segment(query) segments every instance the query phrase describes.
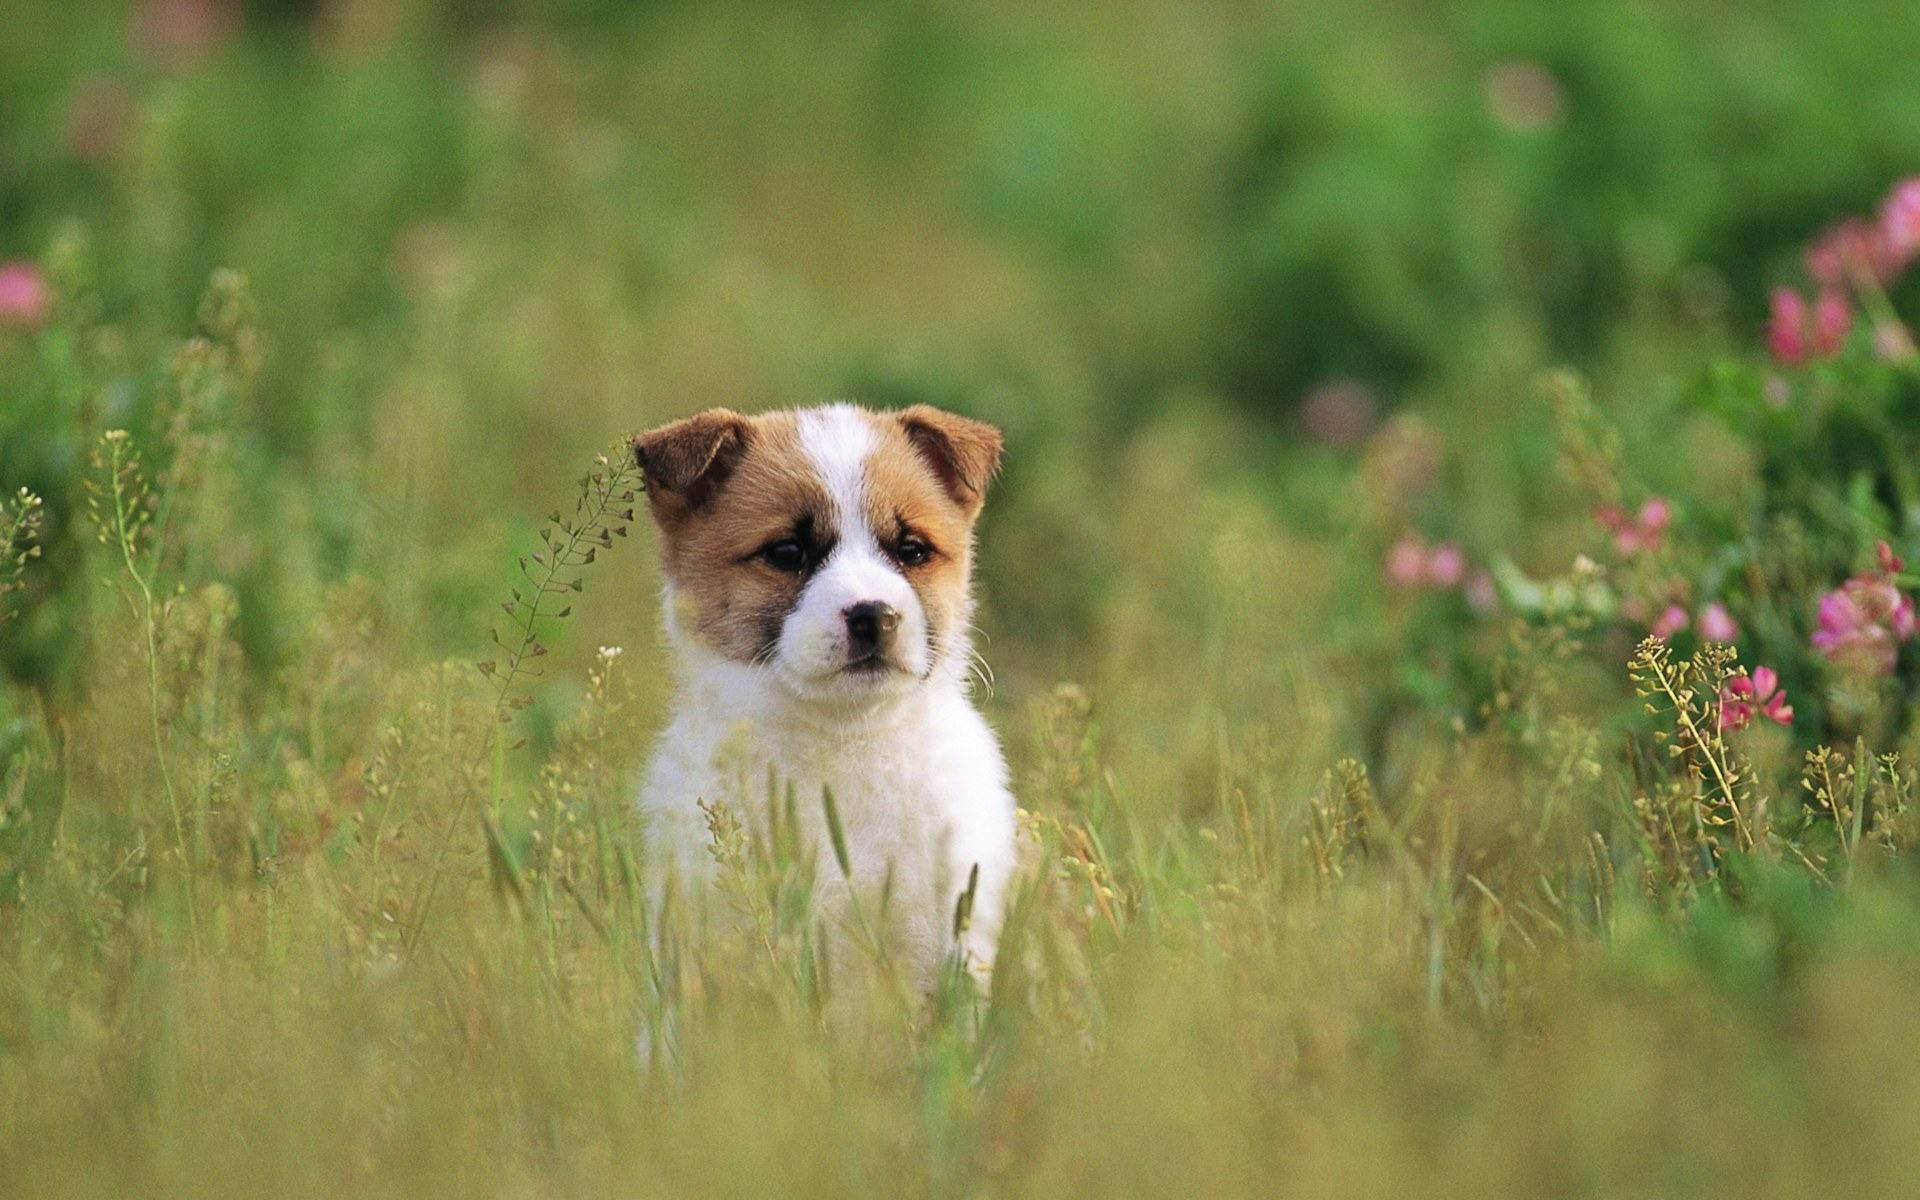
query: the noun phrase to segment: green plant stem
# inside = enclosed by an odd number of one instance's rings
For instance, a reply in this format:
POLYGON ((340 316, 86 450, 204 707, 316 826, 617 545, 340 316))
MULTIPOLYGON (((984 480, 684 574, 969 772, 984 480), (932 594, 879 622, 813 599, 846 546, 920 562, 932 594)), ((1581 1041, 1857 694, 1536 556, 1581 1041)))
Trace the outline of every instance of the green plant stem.
POLYGON ((183 815, 168 763, 160 719, 160 692, 158 684, 156 612, 152 588, 137 564, 134 550, 135 532, 128 520, 130 504, 123 485, 121 441, 113 441, 111 456, 111 482, 116 541, 127 573, 140 594, 140 617, 144 635, 149 696, 149 724, 154 753, 168 803, 178 850, 187 869, 186 896, 191 937, 198 942, 197 907, 194 876, 197 864, 187 845, 183 815))
MULTIPOLYGON (((525 605, 526 613, 517 645, 510 651, 507 668, 499 673, 487 744, 468 767, 470 775, 486 757, 499 761, 502 748, 499 744, 512 709, 511 689, 537 644, 537 621, 544 598, 565 588, 557 582, 561 569, 586 565, 580 557, 589 534, 599 529, 628 477, 627 468, 609 463, 590 512, 573 528, 559 548, 549 544, 544 576, 536 582, 533 596, 525 605)), ((403 943, 403 952, 410 956, 417 944, 444 871, 454 832, 463 825, 472 806, 474 788, 464 788, 447 835, 437 847, 411 924, 403 943)), ((500 770, 493 771, 489 788, 491 806, 497 815, 503 783, 500 770)))

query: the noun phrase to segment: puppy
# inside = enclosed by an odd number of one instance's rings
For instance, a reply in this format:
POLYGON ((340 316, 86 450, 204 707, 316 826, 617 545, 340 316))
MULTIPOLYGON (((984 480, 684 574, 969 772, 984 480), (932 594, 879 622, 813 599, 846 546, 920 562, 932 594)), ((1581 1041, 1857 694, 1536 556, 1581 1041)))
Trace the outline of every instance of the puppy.
POLYGON ((822 788, 832 788, 857 891, 867 900, 886 888, 892 946, 924 984, 954 949, 983 980, 991 965, 1015 850, 1015 812, 1001 748, 968 697, 973 529, 1003 449, 994 427, 925 406, 880 413, 845 404, 749 417, 716 408, 639 435, 632 442, 659 537, 665 577, 664 616, 678 675, 673 714, 648 769, 640 800, 650 845, 695 879, 710 872, 709 833, 699 802, 723 802, 745 821, 765 814, 769 778, 797 789, 797 812, 815 855, 822 895, 846 896, 824 816, 822 788), (955 910, 970 891, 970 920, 955 946, 955 910))

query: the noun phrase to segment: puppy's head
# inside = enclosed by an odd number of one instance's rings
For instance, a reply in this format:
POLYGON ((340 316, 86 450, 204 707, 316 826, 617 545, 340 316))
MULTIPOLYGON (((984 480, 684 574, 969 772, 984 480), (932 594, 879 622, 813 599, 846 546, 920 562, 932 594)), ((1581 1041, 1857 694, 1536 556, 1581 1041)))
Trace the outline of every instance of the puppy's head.
POLYGON ((840 405, 749 417, 716 408, 639 435, 632 443, 659 531, 668 586, 670 627, 678 637, 726 660, 764 670, 800 697, 824 700, 874 700, 909 690, 962 660, 966 649, 972 528, 1001 455, 1001 437, 994 427, 925 406, 885 414, 840 405))

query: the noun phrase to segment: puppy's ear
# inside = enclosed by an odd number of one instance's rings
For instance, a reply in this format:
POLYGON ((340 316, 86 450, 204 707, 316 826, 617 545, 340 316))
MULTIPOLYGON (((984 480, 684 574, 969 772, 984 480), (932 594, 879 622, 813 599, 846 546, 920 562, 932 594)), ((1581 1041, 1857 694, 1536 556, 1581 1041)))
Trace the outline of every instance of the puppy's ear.
POLYGON ((667 524, 698 509, 709 500, 729 476, 747 448, 752 429, 748 419, 725 408, 714 408, 634 436, 632 443, 635 459, 642 472, 649 503, 657 520, 667 524))
POLYGON ((970 518, 977 514, 984 501, 988 485, 998 469, 1003 451, 1003 437, 994 426, 926 405, 914 405, 895 414, 910 441, 957 504, 970 518))

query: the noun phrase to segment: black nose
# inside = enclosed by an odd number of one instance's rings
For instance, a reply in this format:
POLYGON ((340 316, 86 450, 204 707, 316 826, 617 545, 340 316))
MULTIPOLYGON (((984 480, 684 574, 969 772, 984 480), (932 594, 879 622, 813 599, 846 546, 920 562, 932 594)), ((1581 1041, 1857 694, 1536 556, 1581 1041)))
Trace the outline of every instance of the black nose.
POLYGON ((853 658, 865 657, 875 652, 898 626, 900 619, 899 611, 882 602, 869 601, 855 604, 844 610, 849 646, 849 656, 853 658))

